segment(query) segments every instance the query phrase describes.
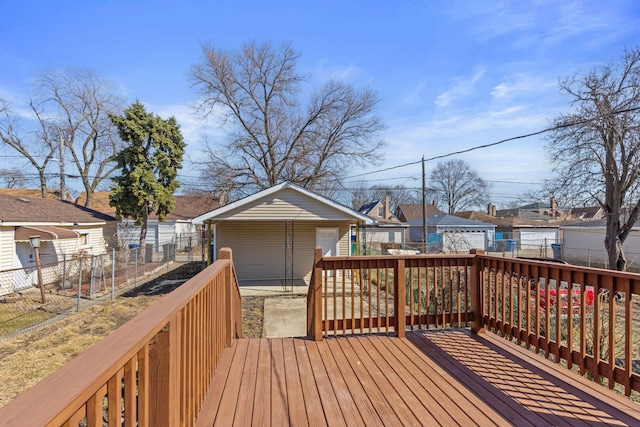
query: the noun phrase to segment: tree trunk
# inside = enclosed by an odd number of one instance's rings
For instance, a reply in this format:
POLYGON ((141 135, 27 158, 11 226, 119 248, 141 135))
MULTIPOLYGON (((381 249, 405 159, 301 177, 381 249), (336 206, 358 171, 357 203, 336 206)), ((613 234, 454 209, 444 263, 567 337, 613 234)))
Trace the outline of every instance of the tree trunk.
POLYGON ((90 208, 92 207, 93 197, 93 191, 91 191, 85 190, 86 197, 85 200, 84 206, 88 208, 90 208))
POLYGON ((605 142, 606 159, 605 157, 605 171, 604 175, 605 183, 605 208, 606 224, 605 247, 607 251, 608 259, 608 269, 622 271, 626 268, 626 261, 622 248, 622 241, 620 241, 620 222, 622 203, 622 197, 620 189, 621 185, 617 177, 613 172, 617 166, 614 154, 616 143, 615 138, 612 131, 609 131, 605 142))
MULTIPOLYGON (((140 251, 142 251, 143 257, 146 255, 146 240, 148 216, 147 213, 146 204, 145 202, 144 213, 142 219, 142 224, 141 224, 139 244, 140 244, 140 251)), ((145 264, 147 260, 143 258, 145 264)))
POLYGON ((47 197, 47 185, 46 178, 44 174, 44 170, 42 169, 38 169, 39 175, 41 195, 42 199, 47 197))

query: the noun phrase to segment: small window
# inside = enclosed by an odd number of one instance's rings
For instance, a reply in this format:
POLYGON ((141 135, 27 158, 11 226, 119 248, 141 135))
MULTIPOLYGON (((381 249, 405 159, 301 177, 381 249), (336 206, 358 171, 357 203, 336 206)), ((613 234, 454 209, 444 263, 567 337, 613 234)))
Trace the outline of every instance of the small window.
POLYGON ((79 243, 80 247, 85 247, 90 245, 90 237, 89 233, 80 233, 79 239, 79 243))
POLYGON ((384 208, 382 207, 378 207, 378 212, 377 216, 381 218, 384 218, 384 208))

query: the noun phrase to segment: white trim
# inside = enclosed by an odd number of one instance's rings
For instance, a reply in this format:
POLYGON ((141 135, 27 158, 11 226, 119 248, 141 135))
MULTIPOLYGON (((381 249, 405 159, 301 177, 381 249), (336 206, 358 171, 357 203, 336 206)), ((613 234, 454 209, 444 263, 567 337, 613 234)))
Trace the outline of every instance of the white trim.
POLYGON ((91 235, 90 231, 77 231, 79 235, 78 240, 78 247, 81 249, 86 249, 91 247, 91 235), (86 239, 86 243, 84 244, 82 243, 83 239, 84 236, 86 239))
POLYGON ((368 224, 374 223, 374 219, 325 197, 297 185, 287 181, 261 191, 237 201, 214 210, 201 215, 192 220, 193 223, 202 223, 205 221, 214 219, 235 209, 246 205, 261 198, 278 192, 285 189, 291 189, 332 207, 350 216, 354 219, 363 221, 368 224))

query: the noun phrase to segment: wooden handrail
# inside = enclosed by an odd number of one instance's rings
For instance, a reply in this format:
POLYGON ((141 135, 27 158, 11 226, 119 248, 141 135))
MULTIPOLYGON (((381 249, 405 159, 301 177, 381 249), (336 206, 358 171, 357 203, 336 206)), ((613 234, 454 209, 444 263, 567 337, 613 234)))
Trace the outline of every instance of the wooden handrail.
POLYGON ((489 256, 476 249, 470 254, 388 256, 324 257, 317 248, 309 293, 308 334, 318 341, 328 334, 389 333, 402 337, 406 329, 469 327, 476 333, 493 332, 518 343, 559 363, 564 362, 570 367, 577 365, 581 373, 591 372, 594 380, 606 382, 610 388, 621 387, 626 395, 640 390, 640 374, 632 368, 640 359, 640 346, 632 338, 640 334, 640 316, 633 311, 640 311, 640 274, 620 272, 541 261, 489 256))
POLYGON ((640 348, 632 340, 640 332, 640 320, 634 312, 639 311, 640 283, 640 274, 529 260, 491 257, 486 255, 476 255, 482 291, 480 309, 481 324, 485 328, 510 340, 517 340, 521 345, 558 363, 565 363, 570 368, 576 365, 582 375, 589 371, 594 381, 604 381, 610 389, 618 386, 627 396, 632 391, 640 391, 640 374, 633 369, 634 362, 640 360, 640 348))
POLYGON ((111 425, 119 424, 123 416, 127 425, 160 426, 193 425, 222 352, 230 341, 241 335, 241 322, 234 324, 226 321, 235 312, 241 313, 241 300, 234 277, 230 249, 221 249, 220 259, 146 310, 45 379, 0 409, 0 419, 3 425, 15 426, 40 425, 75 425, 85 417, 89 425, 101 425, 103 416, 108 416, 111 425))

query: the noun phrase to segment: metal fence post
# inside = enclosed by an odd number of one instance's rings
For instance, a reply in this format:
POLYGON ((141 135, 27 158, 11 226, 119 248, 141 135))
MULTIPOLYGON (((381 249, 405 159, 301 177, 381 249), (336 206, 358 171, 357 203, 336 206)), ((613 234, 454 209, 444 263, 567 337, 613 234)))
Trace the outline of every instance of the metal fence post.
POLYGON ((62 279, 62 283, 61 288, 64 289, 66 288, 66 253, 63 253, 63 264, 62 279))
POLYGON ((111 299, 113 300, 115 297, 115 268, 116 256, 116 252, 115 248, 113 248, 112 253, 112 260, 111 265, 112 263, 111 282, 111 299))
POLYGON ((134 248, 135 254, 135 261, 134 280, 134 288, 137 287, 138 268, 138 248, 134 248))
POLYGON ((82 258, 78 256, 78 282, 77 303, 77 311, 80 311, 81 291, 82 277, 82 258))

